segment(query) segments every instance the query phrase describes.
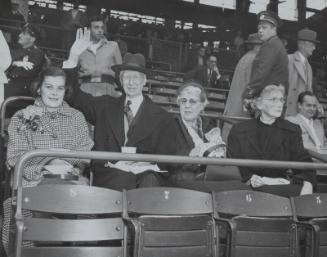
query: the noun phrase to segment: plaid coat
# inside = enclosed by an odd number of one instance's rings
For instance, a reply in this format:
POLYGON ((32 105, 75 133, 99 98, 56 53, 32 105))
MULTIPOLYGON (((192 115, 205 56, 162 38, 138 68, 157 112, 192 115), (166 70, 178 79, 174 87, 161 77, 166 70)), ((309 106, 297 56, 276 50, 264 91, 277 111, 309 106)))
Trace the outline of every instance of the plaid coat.
MULTIPOLYGON (((63 104, 56 112, 47 112, 44 105, 40 99, 37 99, 34 105, 41 106, 44 110, 44 114, 41 116, 36 130, 34 131, 24 124, 22 117, 22 111, 19 111, 13 116, 9 125, 9 137, 7 157, 7 162, 9 166, 13 167, 21 156, 27 151, 37 149, 65 149, 86 151, 91 149, 93 145, 93 142, 89 136, 88 126, 82 113, 72 108, 65 102, 63 104)), ((34 186, 40 182, 43 174, 42 167, 51 160, 55 158, 51 157, 37 157, 28 162, 24 171, 23 184, 25 186, 34 186)), ((66 160, 75 167, 75 172, 79 173, 79 172, 86 162, 85 160, 71 159, 66 160)))

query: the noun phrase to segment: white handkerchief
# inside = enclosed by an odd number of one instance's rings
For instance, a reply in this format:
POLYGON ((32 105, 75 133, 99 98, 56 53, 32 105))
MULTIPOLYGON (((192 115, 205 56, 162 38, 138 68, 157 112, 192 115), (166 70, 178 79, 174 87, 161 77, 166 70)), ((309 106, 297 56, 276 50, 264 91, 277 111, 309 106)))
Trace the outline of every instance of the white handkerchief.
POLYGON ((109 162, 108 161, 107 165, 112 168, 116 168, 127 172, 131 172, 134 174, 138 174, 143 172, 149 170, 157 172, 168 172, 166 171, 161 171, 157 165, 158 164, 153 164, 148 162, 144 162, 124 161, 118 161, 117 163, 113 164, 109 162))
POLYGON ((286 179, 282 178, 275 178, 265 177, 261 177, 261 178, 267 186, 268 185, 286 185, 290 184, 290 181, 286 179))

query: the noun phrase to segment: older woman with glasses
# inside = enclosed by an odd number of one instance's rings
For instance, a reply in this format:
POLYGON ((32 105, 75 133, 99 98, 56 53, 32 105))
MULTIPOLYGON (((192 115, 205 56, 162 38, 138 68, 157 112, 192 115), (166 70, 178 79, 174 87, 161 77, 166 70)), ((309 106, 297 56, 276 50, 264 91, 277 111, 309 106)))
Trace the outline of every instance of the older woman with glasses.
MULTIPOLYGON (((228 139, 228 150, 230 157, 242 159, 252 159, 305 162, 312 162, 311 158, 308 153, 304 148, 302 140, 300 127, 289 122, 281 118, 285 101, 285 88, 281 85, 266 85, 261 92, 257 92, 257 96, 253 102, 253 107, 258 113, 258 117, 245 122, 234 125, 230 132, 228 139)), ((316 182, 315 171, 311 170, 299 170, 268 168, 239 167, 243 182, 249 185, 255 190, 267 192, 286 196, 312 193, 316 182)))
MULTIPOLYGON (((220 129, 213 124, 207 119, 201 117, 201 114, 208 103, 207 97, 203 87, 196 82, 190 81, 180 87, 177 93, 177 102, 179 105, 179 109, 180 115, 175 117, 178 129, 177 132, 177 154, 195 157, 203 157, 203 156, 220 158, 225 156, 225 145, 221 138, 220 129)), ((177 167, 171 177, 174 185, 178 185, 180 181, 184 181, 203 180, 206 167, 197 165, 184 165, 177 167)))

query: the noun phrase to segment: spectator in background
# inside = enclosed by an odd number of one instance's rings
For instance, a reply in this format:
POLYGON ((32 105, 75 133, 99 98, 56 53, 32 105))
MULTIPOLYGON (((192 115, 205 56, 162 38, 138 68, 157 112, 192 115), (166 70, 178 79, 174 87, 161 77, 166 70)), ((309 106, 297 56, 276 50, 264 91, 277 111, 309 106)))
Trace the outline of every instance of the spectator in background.
MULTIPOLYGON (((307 162, 312 162, 310 155, 304 148, 299 126, 292 123, 281 118, 283 110, 283 105, 285 101, 285 88, 281 85, 268 85, 263 88, 257 89, 260 92, 253 92, 259 96, 254 99, 254 108, 259 112, 259 116, 248 121, 241 122, 233 126, 228 137, 228 144, 229 154, 230 158, 288 161, 307 162)), ((251 186, 255 190, 264 191, 270 193, 288 196, 311 194, 316 184, 316 180, 315 171, 311 170, 304 171, 300 170, 248 167, 239 167, 243 182, 251 186)))
MULTIPOLYGON (((251 74, 252 66, 254 60, 260 49, 262 42, 259 37, 257 33, 253 34, 250 34, 247 41, 243 42, 247 45, 252 48, 241 58, 236 67, 234 73, 230 89, 226 103, 224 113, 224 115, 230 116, 249 117, 249 113, 244 111, 242 102, 240 100, 247 84, 249 83, 251 74)), ((226 140, 229 132, 232 126, 231 124, 225 122, 223 127, 222 134, 223 138, 226 140)))
POLYGON ((288 88, 288 59, 286 50, 283 44, 277 35, 277 28, 282 24, 277 14, 267 11, 263 11, 258 14, 258 21, 259 19, 258 30, 259 37, 263 42, 263 43, 253 63, 250 81, 247 85, 243 95, 245 107, 251 111, 251 99, 258 97, 253 93, 258 93, 263 86, 272 84, 277 85, 283 84, 287 92, 288 88))
POLYGON ((198 65, 194 69, 190 71, 185 74, 185 78, 186 80, 193 79, 197 81, 205 87, 210 88, 217 88, 221 85, 219 80, 221 77, 221 75, 217 66, 217 58, 215 55, 211 54, 212 55, 209 55, 206 61, 206 65, 202 66, 198 65))
POLYGON ((0 77, 0 105, 1 105, 4 99, 4 84, 8 82, 7 77, 5 72, 10 65, 11 63, 11 56, 9 47, 3 35, 1 29, 0 32, 0 77))
MULTIPOLYGON (((30 86, 32 82, 37 76, 41 70, 43 65, 45 62, 45 56, 42 50, 39 49, 35 44, 39 37, 39 31, 37 27, 30 24, 26 24, 22 29, 19 35, 18 43, 22 48, 12 51, 12 63, 7 72, 7 74, 9 81, 5 86, 4 95, 5 99, 11 96, 30 96, 30 86)), ((17 108, 8 108, 13 109, 7 113, 13 115, 12 111, 16 112, 15 111, 23 107, 17 103, 17 108)))
POLYGON ((81 90, 94 96, 106 95, 119 96, 115 89, 115 74, 111 67, 122 63, 122 56, 117 42, 112 41, 108 41, 104 35, 104 23, 101 16, 92 16, 89 21, 90 37, 91 41, 89 46, 85 51, 80 54, 78 62, 79 66, 79 76, 81 83, 81 90))
POLYGON ((289 87, 286 105, 286 109, 285 116, 291 116, 296 115, 297 111, 297 100, 300 93, 306 91, 313 91, 312 84, 312 69, 310 64, 308 61, 308 57, 310 57, 315 49, 315 44, 320 42, 316 40, 317 32, 307 29, 303 29, 298 32, 297 36, 297 40, 298 50, 294 53, 288 56, 289 64, 288 62, 289 76, 289 87))
POLYGON ((236 35, 233 41, 233 43, 238 54, 238 57, 242 56, 243 50, 244 40, 242 36, 242 32, 241 31, 237 31, 236 35))
POLYGON ((62 40, 62 47, 64 50, 68 50, 71 46, 74 41, 75 37, 76 30, 79 28, 84 28, 87 24, 87 20, 86 16, 83 12, 78 9, 80 2, 80 0, 75 0, 73 4, 73 9, 69 10, 70 11, 65 12, 61 21, 61 25, 65 31, 63 32, 64 34, 62 40))
MULTIPOLYGON (((10 10, 5 9, 1 10, 1 17, 7 20, 5 22, 4 20, 1 24, 9 27, 13 27, 20 28, 25 22, 24 16, 20 13, 19 9, 20 5, 19 0, 11 0, 11 5, 10 10)), ((11 47, 17 47, 17 45, 15 45, 17 41, 17 30, 15 29, 6 28, 3 30, 3 34, 6 39, 6 40, 11 47)))
POLYGON ((304 147, 313 151, 326 154, 327 153, 326 148, 326 139, 324 131, 324 127, 321 121, 316 118, 318 113, 318 101, 314 93, 310 91, 304 91, 299 94, 297 101, 298 113, 295 115, 286 117, 287 120, 300 126, 302 131, 302 136, 304 147))

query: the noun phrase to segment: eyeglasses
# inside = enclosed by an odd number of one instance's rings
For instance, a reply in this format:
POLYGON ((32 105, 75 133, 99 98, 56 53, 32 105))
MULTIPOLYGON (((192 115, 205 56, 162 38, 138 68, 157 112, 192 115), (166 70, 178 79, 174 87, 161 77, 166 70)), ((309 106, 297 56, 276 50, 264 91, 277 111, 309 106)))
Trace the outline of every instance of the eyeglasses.
POLYGON ((279 103, 280 101, 283 105, 286 101, 285 98, 278 98, 274 97, 276 98, 263 98, 263 100, 266 100, 271 102, 275 104, 279 103))
POLYGON ((192 106, 193 106, 200 102, 200 99, 196 99, 190 98, 192 99, 183 98, 179 98, 178 101, 181 105, 186 105, 187 103, 187 102, 192 106))

